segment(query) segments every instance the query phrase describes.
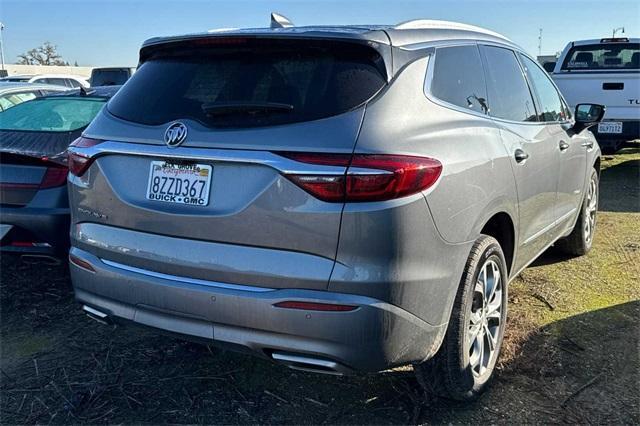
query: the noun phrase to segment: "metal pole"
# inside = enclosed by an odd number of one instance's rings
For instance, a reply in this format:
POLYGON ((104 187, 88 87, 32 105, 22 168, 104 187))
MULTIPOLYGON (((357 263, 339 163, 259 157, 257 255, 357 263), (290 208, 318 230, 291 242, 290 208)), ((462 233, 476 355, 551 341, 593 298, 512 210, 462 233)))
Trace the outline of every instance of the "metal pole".
POLYGON ((539 28, 538 46, 538 56, 541 56, 542 38, 542 28, 539 28))
POLYGON ((0 58, 1 62, 2 70, 5 70, 4 47, 4 43, 3 40, 2 35, 4 28, 4 24, 0 23, 0 58))

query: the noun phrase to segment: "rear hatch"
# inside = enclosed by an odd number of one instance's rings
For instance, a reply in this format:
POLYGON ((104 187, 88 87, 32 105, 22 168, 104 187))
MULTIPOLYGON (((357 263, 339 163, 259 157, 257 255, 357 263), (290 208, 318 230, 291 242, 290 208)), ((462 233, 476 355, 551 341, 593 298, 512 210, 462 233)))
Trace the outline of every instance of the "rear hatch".
POLYGON ((155 45, 141 52, 141 66, 85 132, 85 137, 103 141, 88 149, 97 157, 84 175, 73 178, 72 198, 75 244, 110 262, 158 273, 237 284, 281 288, 291 287, 325 289, 334 263, 343 203, 320 201, 287 178, 287 174, 307 175, 319 170, 344 175, 344 165, 309 165, 290 159, 288 152, 326 152, 350 155, 354 148, 367 101, 384 88, 387 78, 381 53, 366 44, 341 40, 237 37, 227 38, 219 37, 155 45))

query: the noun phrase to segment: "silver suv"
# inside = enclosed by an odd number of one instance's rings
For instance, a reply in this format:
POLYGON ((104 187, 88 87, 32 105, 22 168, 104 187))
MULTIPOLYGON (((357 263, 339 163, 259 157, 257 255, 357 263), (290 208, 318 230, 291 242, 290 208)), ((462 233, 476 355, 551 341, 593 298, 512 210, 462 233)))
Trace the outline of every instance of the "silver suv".
POLYGON ((438 21, 414 21, 396 26, 298 27, 239 30, 147 40, 141 48, 139 69, 69 150, 69 180, 72 211, 70 266, 76 296, 90 316, 102 321, 131 322, 253 353, 297 369, 336 374, 380 370, 413 363, 420 379, 431 388, 455 398, 472 399, 484 389, 496 366, 505 327, 508 282, 547 248, 557 242, 571 254, 585 254, 592 245, 597 204, 600 150, 588 128, 602 117, 603 106, 581 104, 574 117, 551 80, 533 59, 505 37, 480 28, 438 21))

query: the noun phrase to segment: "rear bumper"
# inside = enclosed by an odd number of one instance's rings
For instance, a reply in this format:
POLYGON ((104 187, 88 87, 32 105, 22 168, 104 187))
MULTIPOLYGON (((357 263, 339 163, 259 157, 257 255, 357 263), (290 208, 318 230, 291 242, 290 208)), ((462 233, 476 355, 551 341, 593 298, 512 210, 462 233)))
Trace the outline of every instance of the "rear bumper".
POLYGON ((51 247, 43 246, 35 246, 31 247, 21 246, 0 246, 0 251, 8 252, 29 253, 61 253, 66 251, 69 246, 69 229, 70 217, 68 208, 39 208, 35 207, 9 208, 3 207, 0 221, 2 225, 9 225, 20 230, 28 231, 36 243, 46 243, 51 247))
POLYGON ((640 120, 622 120, 608 119, 604 121, 622 122, 622 133, 617 134, 611 133, 598 133, 598 126, 591 127, 591 130, 596 137, 601 147, 607 147, 612 144, 639 139, 640 139, 640 120))
POLYGON ((304 289, 274 289, 236 285, 189 279, 157 273, 103 260, 85 251, 72 247, 71 254, 93 266, 93 273, 70 262, 70 270, 77 300, 117 322, 130 322, 191 338, 219 344, 281 362, 293 367, 332 373, 345 373, 353 371, 377 371, 396 366, 425 360, 434 354, 440 345, 446 326, 433 326, 404 310, 395 306, 370 297, 304 289), (279 302, 290 300, 352 305, 357 306, 356 310, 345 312, 326 312, 279 308, 273 305, 279 302))

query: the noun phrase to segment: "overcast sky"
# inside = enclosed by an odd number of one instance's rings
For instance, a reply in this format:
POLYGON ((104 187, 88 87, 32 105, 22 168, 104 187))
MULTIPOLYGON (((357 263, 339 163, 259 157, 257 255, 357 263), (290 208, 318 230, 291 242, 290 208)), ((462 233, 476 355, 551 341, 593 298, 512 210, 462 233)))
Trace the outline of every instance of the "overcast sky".
POLYGON ((542 54, 552 54, 563 49, 569 40, 610 37, 613 28, 624 26, 628 37, 640 37, 640 0, 542 0, 528 1, 520 0, 498 1, 474 0, 457 1, 301 0, 247 0, 225 1, 201 0, 0 0, 0 20, 5 26, 3 33, 5 59, 7 63, 15 63, 19 54, 48 41, 56 45, 64 60, 84 66, 135 66, 139 47, 144 40, 154 36, 198 32, 221 27, 255 27, 268 26, 270 11, 277 11, 287 16, 297 25, 330 24, 392 24, 418 18, 451 20, 482 26, 506 35, 534 55, 538 55, 538 29, 543 28, 542 54))

